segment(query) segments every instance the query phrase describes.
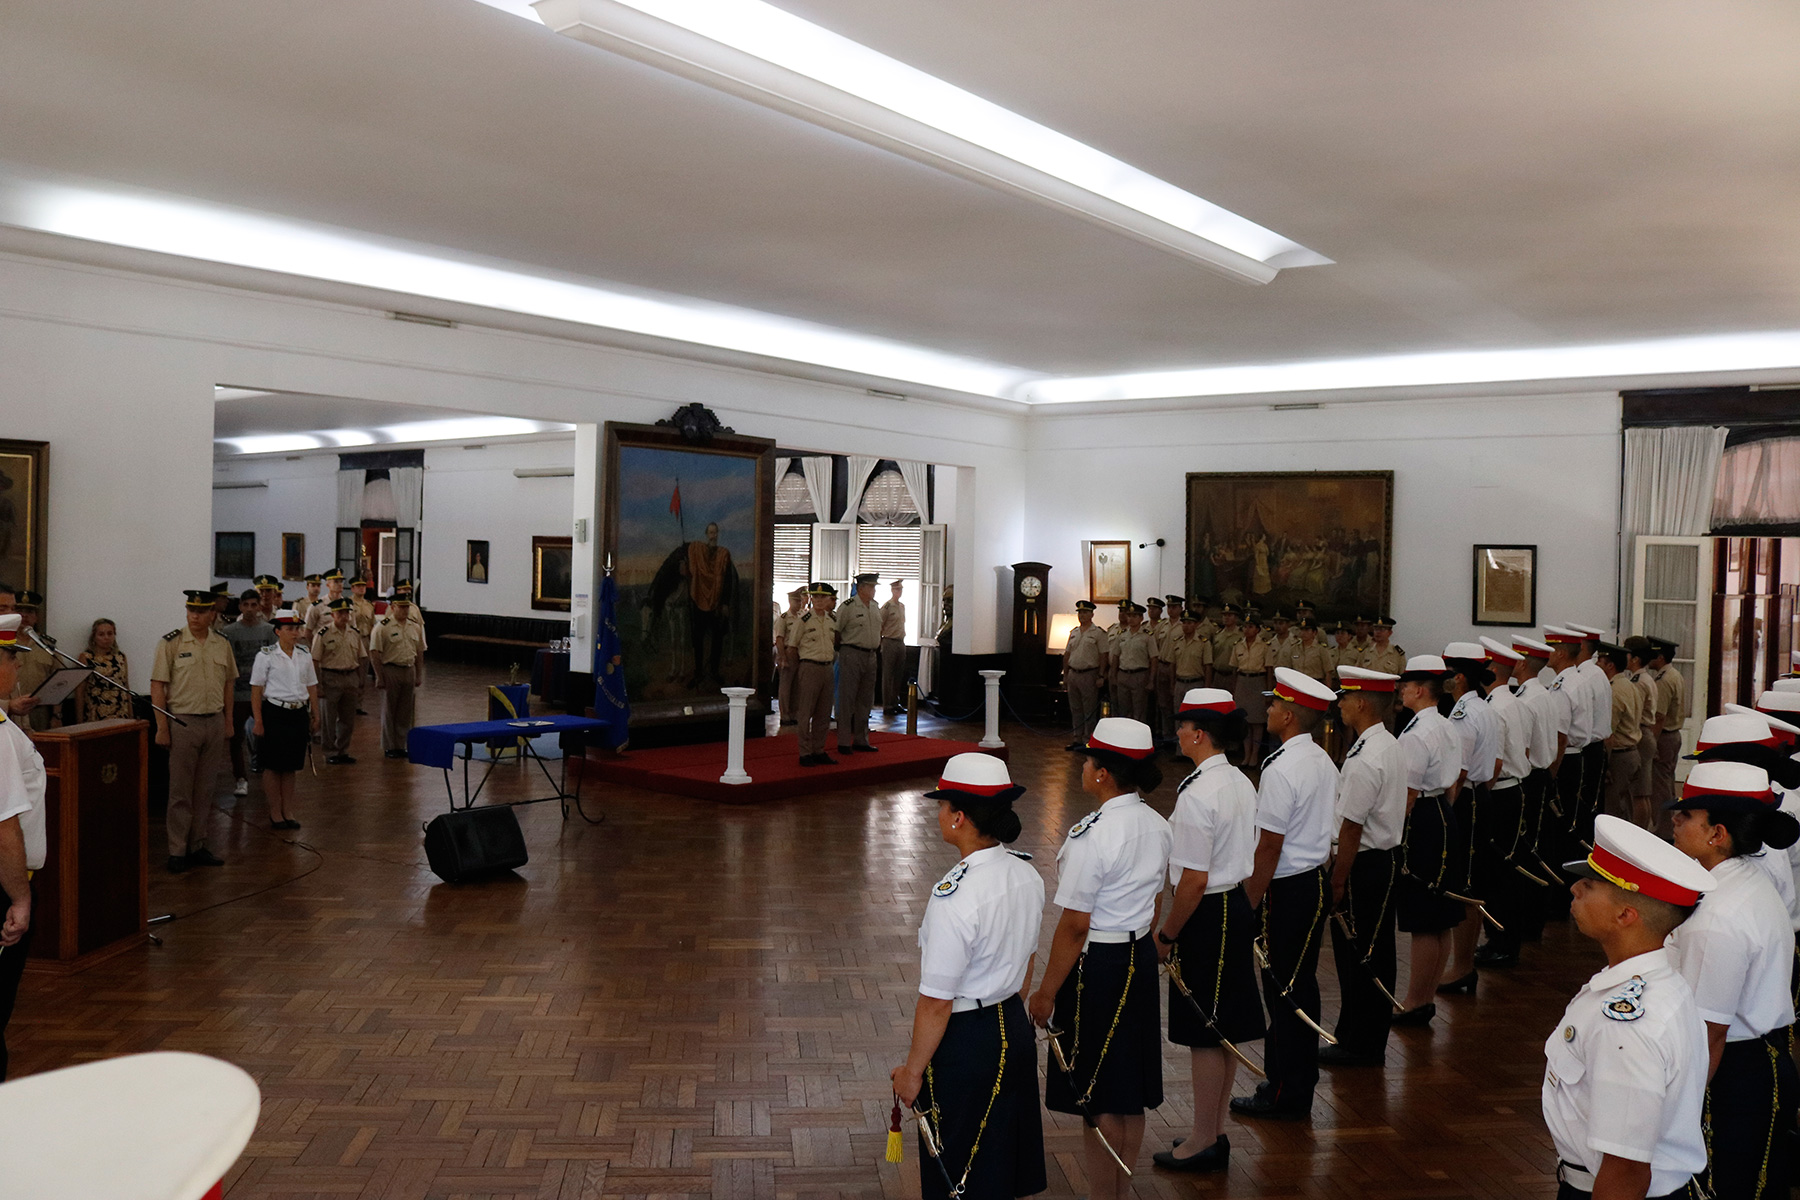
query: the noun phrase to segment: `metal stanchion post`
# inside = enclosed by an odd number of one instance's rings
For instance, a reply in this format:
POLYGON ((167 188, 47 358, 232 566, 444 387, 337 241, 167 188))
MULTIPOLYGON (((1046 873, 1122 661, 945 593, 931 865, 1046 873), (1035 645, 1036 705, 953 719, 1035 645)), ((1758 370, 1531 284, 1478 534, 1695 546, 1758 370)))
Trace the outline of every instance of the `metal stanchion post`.
POLYGON ((908 736, 916 736, 917 732, 919 696, 919 686, 916 680, 908 683, 907 698, 907 710, 905 731, 908 736))

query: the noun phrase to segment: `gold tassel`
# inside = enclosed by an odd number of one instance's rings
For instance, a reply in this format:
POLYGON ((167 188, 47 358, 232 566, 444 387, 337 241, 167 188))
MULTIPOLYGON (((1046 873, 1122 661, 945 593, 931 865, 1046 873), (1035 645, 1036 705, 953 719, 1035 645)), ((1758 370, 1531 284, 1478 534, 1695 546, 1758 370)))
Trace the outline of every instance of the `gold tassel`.
POLYGON ((886 1162, 897 1164, 903 1162, 903 1142, 901 1128, 901 1114, 897 1096, 891 1112, 886 1148, 886 1162))

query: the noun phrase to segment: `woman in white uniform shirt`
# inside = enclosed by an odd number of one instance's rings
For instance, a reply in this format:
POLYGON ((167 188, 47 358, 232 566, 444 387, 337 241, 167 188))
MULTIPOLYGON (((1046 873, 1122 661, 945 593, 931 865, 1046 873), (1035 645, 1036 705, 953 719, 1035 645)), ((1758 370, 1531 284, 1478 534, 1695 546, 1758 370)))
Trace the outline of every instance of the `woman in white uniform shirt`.
POLYGON ((271 829, 298 830, 301 824, 290 816, 296 774, 304 764, 312 732, 319 728, 318 684, 310 653, 299 640, 304 627, 294 610, 278 610, 273 619, 279 641, 259 651, 251 669, 251 708, 271 829))
POLYGON ((1240 753, 1249 726, 1229 691, 1206 688, 1189 690, 1179 702, 1175 720, 1180 752, 1196 766, 1179 787, 1170 826, 1172 841, 1168 875, 1176 890, 1156 932, 1157 952, 1195 998, 1191 1002, 1171 980, 1169 987, 1168 1040, 1189 1048, 1194 1097, 1193 1128, 1181 1146, 1152 1156, 1159 1167, 1190 1172, 1227 1170, 1230 1146, 1221 1129, 1235 1076, 1236 1060, 1221 1048, 1221 1038, 1239 1045, 1263 1038, 1265 1030, 1253 959, 1256 920, 1240 882, 1251 873, 1256 840, 1254 787, 1230 759, 1240 753))
MULTIPOLYGON (((46 775, 43 761, 24 729, 0 708, 0 889, 7 905, 0 923, 0 1082, 7 1078, 8 1058, 4 1037, 26 962, 32 926, 31 872, 42 869, 46 857, 45 794, 46 775)), ((16 640, 22 620, 17 613, 0 616, 0 697, 11 696, 16 684, 21 651, 26 648, 16 640)))
POLYGON ((1030 979, 1041 922, 1046 887, 1027 857, 1004 849, 1020 835, 1021 824, 1011 805, 1025 788, 1012 784, 1005 763, 989 755, 970 753, 951 757, 929 799, 937 799, 940 836, 963 856, 933 889, 919 933, 921 960, 919 993, 908 1059, 890 1074, 898 1099, 928 1116, 941 1145, 941 1171, 921 1169, 921 1192, 927 1200, 947 1198, 946 1175, 969 1200, 1007 1200, 1045 1190, 1046 1182, 1034 1035, 1019 993, 1030 979))
MULTIPOLYGON (((1747 858, 1767 844, 1783 850, 1800 836, 1800 825, 1778 809, 1764 769, 1737 761, 1707 761, 1696 764, 1677 799, 1671 802, 1675 846, 1709 870, 1715 885, 1696 914, 1672 935, 1669 943, 1678 969, 1692 988, 1707 1031, 1710 1068, 1707 1102, 1710 1195, 1716 1200, 1787 1196, 1790 1176, 1786 1140, 1794 1126, 1797 1080, 1787 1041, 1795 1013, 1789 989, 1793 936, 1788 915, 1765 871, 1747 858)), ((1709 719, 1700 736, 1704 745, 1716 723, 1748 720, 1736 716, 1709 719)))
MULTIPOLYGON (((1125 1164, 1133 1164, 1142 1142, 1145 1111, 1162 1104, 1160 1005, 1157 990, 1157 960, 1151 937, 1171 848, 1169 824, 1141 799, 1161 783, 1149 726, 1131 718, 1104 718, 1082 748, 1082 789, 1102 806, 1072 826, 1058 856, 1060 875, 1055 901, 1062 909, 1045 974, 1028 1002, 1033 1022, 1060 1030, 1069 1072, 1052 1067, 1046 1077, 1045 1104, 1053 1110, 1092 1118, 1125 1164)), ((1086 1131, 1086 1171, 1093 1200, 1112 1200, 1128 1191, 1129 1183, 1091 1129, 1086 1131)))

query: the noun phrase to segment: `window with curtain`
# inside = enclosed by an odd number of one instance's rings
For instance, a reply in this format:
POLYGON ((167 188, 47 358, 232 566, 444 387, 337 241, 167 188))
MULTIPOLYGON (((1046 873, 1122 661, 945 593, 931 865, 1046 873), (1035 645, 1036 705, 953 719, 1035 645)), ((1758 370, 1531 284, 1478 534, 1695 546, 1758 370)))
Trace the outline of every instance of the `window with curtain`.
POLYGON ((785 519, 810 521, 817 518, 811 493, 803 472, 798 469, 792 469, 778 481, 775 493, 775 515, 778 521, 785 519))
POLYGON ((785 602, 786 593, 796 587, 810 582, 812 527, 810 523, 778 523, 774 526, 773 569, 778 600, 785 602))
POLYGON ((1720 465, 1713 503, 1712 532, 1716 534, 1800 534, 1800 437, 1778 437, 1743 442, 1726 447, 1720 465))
POLYGON ((921 518, 911 492, 899 470, 891 466, 873 476, 865 488, 857 512, 857 519, 865 525, 891 527, 920 525, 921 518))

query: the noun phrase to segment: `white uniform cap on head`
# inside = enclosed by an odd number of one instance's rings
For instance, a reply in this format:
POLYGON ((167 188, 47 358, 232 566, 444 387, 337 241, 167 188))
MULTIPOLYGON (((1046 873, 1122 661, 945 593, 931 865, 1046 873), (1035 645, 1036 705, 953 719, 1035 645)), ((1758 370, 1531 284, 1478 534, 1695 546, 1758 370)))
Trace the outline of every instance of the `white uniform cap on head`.
POLYGON ((0 647, 22 649, 17 643, 16 638, 18 632, 22 626, 22 617, 16 613, 4 615, 0 615, 0 647))
POLYGON ((1275 688, 1265 695, 1318 712, 1326 711, 1332 701, 1336 699, 1336 693, 1311 677, 1291 668, 1277 667, 1274 672, 1276 680, 1275 688))
POLYGON ((1410 673, 1415 672, 1422 672, 1442 674, 1448 674, 1448 669, 1442 657, 1435 655, 1416 655, 1407 660, 1405 670, 1410 673))
POLYGON ((1453 642, 1446 645, 1442 655, 1443 659, 1463 659, 1484 660, 1486 656, 1485 649, 1479 644, 1467 642, 1453 642))
POLYGON ((967 752, 950 757, 939 776, 938 790, 954 790, 979 795, 997 795, 1013 786, 1007 764, 995 756, 983 753, 967 752))
POLYGON ((1231 692, 1217 688, 1195 688, 1187 691, 1179 702, 1178 713, 1200 710, 1228 714, 1238 707, 1231 692))
POLYGON ((1480 639, 1480 644, 1487 652, 1487 656, 1491 659, 1496 657, 1512 662, 1522 661, 1524 656, 1505 643, 1483 635, 1480 639))
POLYGON ((1704 722, 1697 740, 1697 750, 1702 751, 1721 745, 1747 743, 1773 746, 1778 742, 1766 717, 1753 711, 1745 710, 1711 717, 1704 722))
MULTIPOLYGON (((1773 732, 1787 734, 1790 741, 1800 731, 1800 727, 1790 723, 1772 712, 1764 711, 1760 700, 1758 706, 1754 708, 1727 702, 1721 706, 1725 714, 1734 715, 1750 714, 1761 717, 1773 732)), ((1766 697, 1776 693, 1764 693, 1766 697)))
POLYGON ((1154 754, 1153 736, 1148 725, 1135 719, 1119 717, 1106 717, 1098 721, 1087 742, 1087 748, 1117 753, 1133 759, 1148 759, 1154 754))
POLYGON ((1591 626, 1569 623, 1564 626, 1566 628, 1587 635, 1591 638, 1606 639, 1608 631, 1591 626))
POLYGON ((1800 649, 1795 649, 1790 652, 1790 665, 1797 669, 1800 669, 1800 649))
POLYGON ((1571 642, 1578 642, 1586 639, 1585 633, 1571 628, 1546 625, 1542 628, 1545 635, 1544 642, 1548 645, 1558 641, 1571 642))
POLYGON ((1785 690, 1773 689, 1764 692, 1758 699, 1756 708, 1766 715, 1773 713, 1793 713, 1800 712, 1800 690, 1785 690))
POLYGON ((298 623, 302 620, 294 609, 285 608, 277 611, 271 619, 273 623, 288 622, 298 623))
MULTIPOLYGON (((1627 890, 1682 907, 1691 907, 1716 885, 1711 873, 1698 862, 1654 834, 1630 822, 1603 813, 1595 818, 1595 849, 1586 860, 1564 864, 1571 873, 1604 880, 1627 890)), ((1702 764, 1717 766, 1736 766, 1742 764, 1702 764)))
POLYGON ((1771 690, 1780 693, 1800 693, 1800 678, 1792 679, 1777 679, 1771 682, 1771 690))
POLYGON ((1723 794, 1766 800, 1770 791, 1770 781, 1767 772, 1761 767, 1746 763, 1727 761, 1696 762, 1684 784, 1683 797, 1688 798, 1697 791, 1703 794, 1723 794))

